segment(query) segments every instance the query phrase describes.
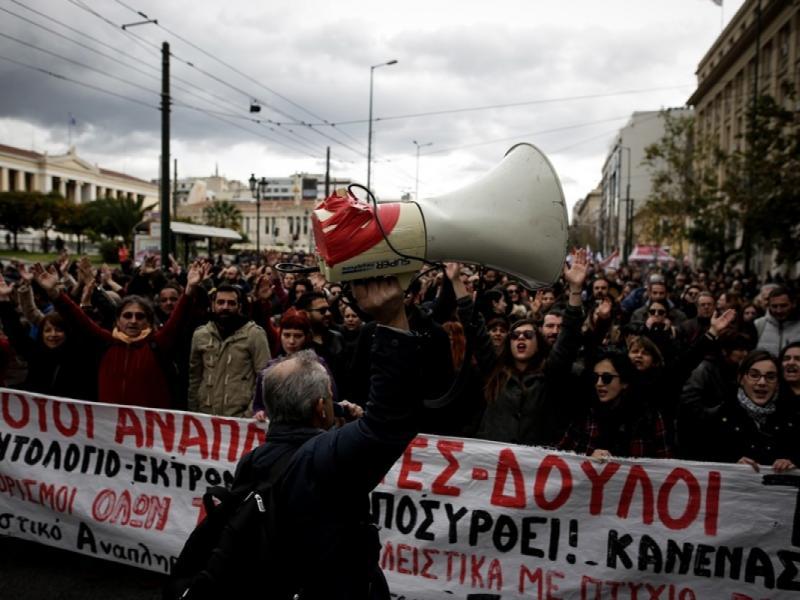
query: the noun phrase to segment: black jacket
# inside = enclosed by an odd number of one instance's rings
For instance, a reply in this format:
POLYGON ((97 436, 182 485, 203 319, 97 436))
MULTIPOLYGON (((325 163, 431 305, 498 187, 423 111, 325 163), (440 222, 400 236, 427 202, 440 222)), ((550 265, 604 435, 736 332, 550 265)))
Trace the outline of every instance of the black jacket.
POLYGON ((43 344, 40 330, 36 341, 30 337, 28 329, 22 325, 14 307, 10 302, 0 302, 0 318, 4 332, 11 342, 13 347, 28 363, 28 373, 24 384, 20 387, 31 392, 80 400, 97 401, 97 375, 99 348, 82 338, 76 333, 68 331, 64 342, 59 348, 49 349, 43 344))
MULTIPOLYGON (((560 333, 541 371, 520 374, 514 373, 493 401, 488 402, 477 434, 479 438, 503 442, 530 445, 553 445, 559 441, 568 423, 565 402, 570 400, 565 393, 571 373, 571 368, 577 357, 581 338, 580 329, 584 314, 580 308, 566 307, 560 333)), ((479 352, 477 356, 482 371, 488 379, 498 359, 479 352)), ((479 333, 478 348, 486 347, 485 340, 488 335, 484 327, 479 333)))
POLYGON ((419 337, 378 326, 372 345, 372 376, 369 399, 364 417, 339 428, 326 431, 277 425, 270 426, 266 442, 255 451, 254 464, 256 476, 265 477, 271 466, 286 452, 296 452, 284 478, 280 493, 279 522, 282 528, 279 537, 285 559, 285 571, 302 589, 303 600, 388 598, 385 581, 377 563, 380 546, 376 529, 369 522, 369 493, 382 479, 417 433, 422 403, 418 376, 421 341, 419 337))
POLYGON ((768 416, 764 425, 760 428, 740 404, 735 395, 720 406, 706 412, 703 440, 709 460, 719 462, 734 463, 743 457, 750 458, 763 465, 770 465, 776 460, 782 458, 792 460, 796 465, 800 460, 800 423, 791 407, 778 398, 776 412, 768 416))

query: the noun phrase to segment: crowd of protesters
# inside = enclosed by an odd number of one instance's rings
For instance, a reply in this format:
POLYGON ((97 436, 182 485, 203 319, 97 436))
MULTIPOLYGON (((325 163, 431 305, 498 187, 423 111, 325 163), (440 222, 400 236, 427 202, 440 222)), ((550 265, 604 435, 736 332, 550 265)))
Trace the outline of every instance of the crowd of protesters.
MULTIPOLYGON (((520 282, 495 270, 452 263, 420 273, 406 292, 406 310, 411 330, 427 339, 418 393, 425 399, 426 432, 557 448, 599 458, 620 457, 678 458, 769 466, 780 473, 800 464, 800 337, 797 281, 759 280, 738 270, 718 274, 679 266, 599 268, 580 250, 572 252, 559 283, 530 293, 520 282)), ((0 283, 0 384, 47 395, 118 404, 182 410, 268 420, 261 380, 280 357, 311 348, 331 377, 338 416, 354 416, 369 410, 370 343, 376 327, 351 299, 344 284, 326 281, 320 273, 300 274, 276 270, 276 264, 314 265, 313 255, 271 252, 232 260, 198 260, 185 269, 174 260, 162 269, 151 256, 138 266, 126 261, 115 270, 65 255, 51 265, 6 263, 0 283)))

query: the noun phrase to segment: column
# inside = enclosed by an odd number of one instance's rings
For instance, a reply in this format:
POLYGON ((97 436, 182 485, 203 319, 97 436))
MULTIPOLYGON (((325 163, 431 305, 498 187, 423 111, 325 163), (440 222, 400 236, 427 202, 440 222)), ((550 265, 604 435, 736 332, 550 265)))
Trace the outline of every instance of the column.
POLYGON ((61 196, 66 199, 67 195, 67 183, 65 178, 61 177, 59 179, 59 186, 58 191, 61 196))
POLYGON ((4 192, 9 191, 9 177, 8 168, 0 166, 0 192, 4 192))
POLYGON ((15 173, 15 191, 28 191, 25 188, 25 172, 21 170, 17 170, 15 173))
POLYGON ((45 194, 49 194, 52 190, 52 178, 48 175, 46 173, 42 173, 39 177, 39 189, 45 194))

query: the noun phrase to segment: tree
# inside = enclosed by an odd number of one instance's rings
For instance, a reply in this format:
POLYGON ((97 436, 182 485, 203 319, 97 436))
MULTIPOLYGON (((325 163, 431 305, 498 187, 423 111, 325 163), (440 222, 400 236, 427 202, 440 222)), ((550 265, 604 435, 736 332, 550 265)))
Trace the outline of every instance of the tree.
POLYGON ((217 227, 233 229, 239 231, 241 227, 242 216, 240 210, 230 202, 226 201, 215 201, 204 208, 203 212, 206 225, 217 227))
POLYGON ((39 192, 23 192, 13 191, 0 193, 0 225, 12 234, 14 251, 18 250, 18 234, 29 229, 42 229, 45 233, 44 243, 47 247, 47 232, 53 228, 53 222, 57 219, 57 215, 64 205, 65 201, 58 194, 50 194, 46 195, 39 192))
MULTIPOLYGON (((241 231, 242 216, 238 208, 228 201, 215 201, 204 208, 203 213, 206 225, 217 227, 233 229, 237 231, 241 231)), ((228 240, 219 240, 215 242, 217 249, 226 250, 232 243, 228 240)))
POLYGON ((693 116, 676 116, 666 110, 662 114, 664 125, 664 134, 658 142, 647 147, 643 163, 651 169, 652 190, 645 206, 637 216, 645 231, 658 244, 666 242, 673 246, 682 247, 686 241, 696 245, 701 255, 709 261, 722 265, 733 252, 730 247, 732 238, 728 224, 731 217, 731 210, 725 199, 719 192, 717 182, 720 154, 712 144, 696 135, 693 116))
POLYGON ((144 220, 144 213, 153 206, 145 206, 144 198, 132 199, 127 198, 119 199, 109 197, 98 200, 88 205, 91 220, 94 226, 95 231, 111 238, 119 236, 127 248, 132 249, 136 226, 144 220))
POLYGON ((72 204, 65 200, 61 195, 54 191, 46 195, 39 194, 39 196, 33 204, 30 210, 33 212, 32 219, 34 223, 32 227, 39 229, 43 232, 42 245, 42 249, 45 253, 49 252, 49 239, 48 234, 50 230, 57 229, 63 214, 72 204))
MULTIPOLYGON (((797 242, 800 230, 800 110, 783 107, 770 96, 766 95, 758 98, 749 115, 749 127, 742 139, 744 143, 725 157, 725 175, 722 189, 730 203, 740 235, 740 247, 744 258, 745 270, 749 269, 753 248, 777 249, 776 262, 794 264, 800 257, 800 247, 797 242)), ((787 94, 787 103, 793 103, 793 97, 787 94)))
POLYGON ((66 203, 62 211, 59 215, 55 228, 59 231, 77 236, 77 250, 78 254, 82 254, 82 238, 88 231, 93 229, 92 215, 89 206, 91 205, 66 203))

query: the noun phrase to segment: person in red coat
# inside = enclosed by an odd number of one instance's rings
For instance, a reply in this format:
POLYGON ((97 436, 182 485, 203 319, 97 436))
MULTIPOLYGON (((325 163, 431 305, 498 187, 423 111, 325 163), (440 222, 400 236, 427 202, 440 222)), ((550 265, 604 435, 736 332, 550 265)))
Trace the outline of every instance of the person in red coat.
POLYGON ((179 340, 179 334, 189 318, 189 297, 202 278, 202 270, 194 264, 188 273, 186 289, 167 322, 162 328, 156 330, 153 309, 149 302, 138 296, 126 296, 118 307, 114 331, 107 331, 93 322, 67 294, 58 290, 58 276, 43 269, 39 264, 34 269, 36 280, 52 299, 57 310, 62 316, 81 335, 88 336, 105 347, 100 360, 98 375, 98 400, 105 403, 156 408, 174 408, 172 373, 168 372, 174 361, 174 356, 179 340))

